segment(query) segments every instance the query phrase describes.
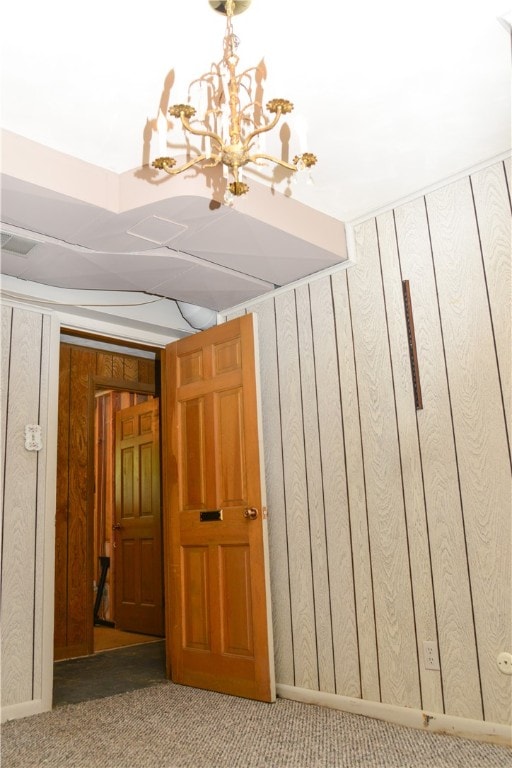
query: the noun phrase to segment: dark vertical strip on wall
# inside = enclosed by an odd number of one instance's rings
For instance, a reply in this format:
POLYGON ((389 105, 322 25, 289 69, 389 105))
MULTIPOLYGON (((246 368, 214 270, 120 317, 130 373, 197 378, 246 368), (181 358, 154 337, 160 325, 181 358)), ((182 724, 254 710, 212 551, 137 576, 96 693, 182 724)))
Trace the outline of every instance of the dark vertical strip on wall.
POLYGON ((483 697, 481 674, 476 630, 475 613, 472 582, 470 568, 463 499, 460 475, 459 461, 455 428, 453 413, 452 398, 446 354, 446 348, 441 306, 439 295, 437 273, 432 241, 431 228, 429 216, 427 198, 424 198, 430 249, 434 279, 441 336, 449 405, 452 431, 459 496, 461 511, 461 521, 464 538, 465 555, 470 597, 473 633, 476 651, 476 661, 478 673, 478 679, 480 694, 480 698, 482 709, 482 719, 485 720, 485 713, 483 697))
POLYGON ((348 304, 351 329, 352 347, 356 386, 356 392, 358 407, 358 416, 360 436, 360 445, 364 488, 366 516, 366 524, 368 539, 368 547, 370 563, 370 574, 372 594, 372 602, 376 643, 377 672, 379 689, 379 700, 382 700, 381 683, 380 664, 378 631, 376 617, 374 579, 374 572, 372 558, 372 552, 368 508, 365 463, 363 445, 363 433, 361 419, 361 411, 359 391, 359 379, 357 369, 357 360, 355 352, 355 344, 352 309, 351 303, 349 274, 347 269, 346 275, 348 304))

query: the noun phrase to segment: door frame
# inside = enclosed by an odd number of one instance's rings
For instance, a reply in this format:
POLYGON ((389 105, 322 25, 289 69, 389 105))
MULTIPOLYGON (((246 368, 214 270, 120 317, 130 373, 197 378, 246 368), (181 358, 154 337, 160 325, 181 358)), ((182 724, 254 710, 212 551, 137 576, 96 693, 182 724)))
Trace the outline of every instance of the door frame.
MULTIPOLYGON (((61 344, 74 342, 62 342, 61 335, 67 333, 76 338, 78 347, 81 339, 87 339, 90 343, 87 348, 97 350, 96 342, 129 348, 135 351, 152 349, 155 353, 155 381, 154 386, 137 382, 128 382, 124 380, 113 379, 100 375, 94 375, 90 377, 87 394, 87 421, 88 437, 86 519, 86 549, 85 576, 86 584, 92 585, 95 570, 94 557, 94 489, 95 478, 94 457, 94 422, 95 394, 97 390, 106 389, 121 392, 132 392, 136 394, 149 394, 159 398, 161 385, 160 364, 159 366, 161 348, 139 342, 119 340, 114 337, 103 336, 85 331, 77 333, 61 324, 58 335, 57 376, 57 396, 56 419, 55 452, 57 457, 57 435, 59 419, 58 394, 61 344)), ((91 617, 87 624, 86 645, 87 656, 94 654, 94 624, 93 620, 94 594, 92 589, 86 591, 86 615, 91 617)), ((52 561, 53 581, 55 585, 55 536, 54 534, 52 561)), ((55 624, 55 611, 52 599, 52 666, 53 664, 53 631, 55 624)), ((59 468, 56 460, 54 484, 56 487, 59 468)), ((158 417, 161 425, 161 409, 158 417)), ((161 458, 161 437, 159 450, 161 458)))

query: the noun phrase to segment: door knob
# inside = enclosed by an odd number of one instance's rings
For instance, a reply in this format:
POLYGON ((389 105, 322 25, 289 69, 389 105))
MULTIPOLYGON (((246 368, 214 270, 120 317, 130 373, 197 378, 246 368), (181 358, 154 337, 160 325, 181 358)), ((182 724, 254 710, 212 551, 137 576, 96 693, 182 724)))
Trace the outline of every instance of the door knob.
POLYGON ((118 523, 116 523, 112 525, 112 530, 118 530, 122 529, 122 525, 118 523))
POLYGON ((257 509, 255 508, 246 508, 244 511, 244 517, 249 520, 253 520, 257 518, 259 513, 257 509))

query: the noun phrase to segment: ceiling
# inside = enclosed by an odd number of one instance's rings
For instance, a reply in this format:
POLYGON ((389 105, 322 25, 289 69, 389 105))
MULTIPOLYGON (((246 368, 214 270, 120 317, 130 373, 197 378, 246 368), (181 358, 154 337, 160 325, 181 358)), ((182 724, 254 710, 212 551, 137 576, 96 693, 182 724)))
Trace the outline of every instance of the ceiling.
MULTIPOLYGON (((215 172, 188 172, 172 178, 149 167, 163 144, 156 125, 160 109, 188 100, 189 86, 221 59, 225 17, 213 11, 207 0, 189 0, 185 3, 153 2, 149 8, 90 0, 80 8, 60 0, 4 4, 1 73, 2 177, 2 232, 20 237, 3 244, 2 274, 62 288, 139 291, 218 310, 249 299, 346 260, 345 225, 510 151, 510 9, 500 0, 433 0, 420 6, 405 0, 302 4, 292 0, 253 0, 247 11, 232 20, 239 41, 240 69, 259 66, 264 105, 274 96, 294 102, 294 112, 268 136, 266 151, 280 157, 307 149, 319 156, 310 178, 308 172, 293 178, 269 165, 261 176, 246 175, 251 191, 232 208, 222 205, 222 177, 215 172)), ((169 124, 166 154, 183 155, 183 136, 169 124)))

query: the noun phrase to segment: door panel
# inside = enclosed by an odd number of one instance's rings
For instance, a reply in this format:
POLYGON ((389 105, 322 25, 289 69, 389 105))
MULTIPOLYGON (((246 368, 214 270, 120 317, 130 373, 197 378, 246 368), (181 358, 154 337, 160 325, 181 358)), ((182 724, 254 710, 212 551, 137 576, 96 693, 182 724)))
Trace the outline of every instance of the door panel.
POLYGON ((114 562, 116 590, 115 622, 118 629, 161 636, 164 632, 162 576, 162 541, 161 537, 159 435, 159 403, 157 398, 116 412, 116 474, 115 493, 116 499, 114 540, 115 550, 114 562))
POLYGON ((167 346, 164 364, 165 386, 163 432, 166 547, 170 555, 166 580, 169 649, 167 654, 174 682, 267 701, 275 699, 270 631, 266 547, 266 516, 261 484, 253 316, 248 315, 167 346), (258 510, 254 520, 245 514, 248 507, 258 510))

